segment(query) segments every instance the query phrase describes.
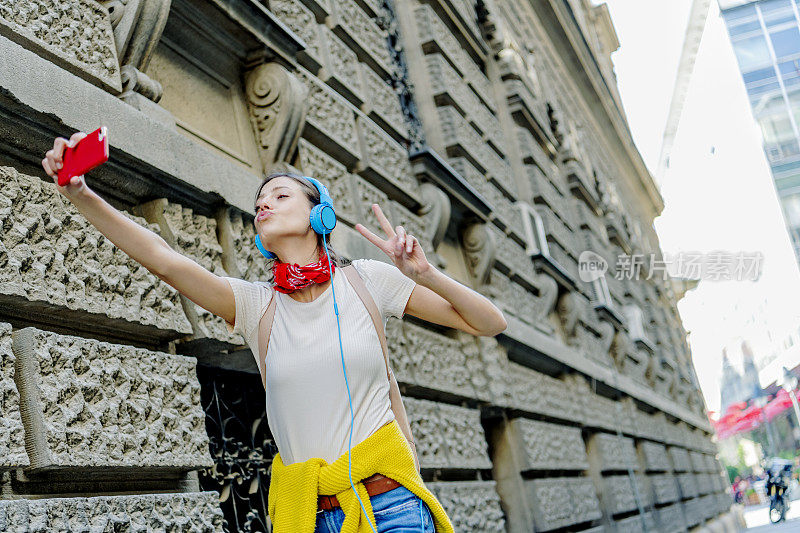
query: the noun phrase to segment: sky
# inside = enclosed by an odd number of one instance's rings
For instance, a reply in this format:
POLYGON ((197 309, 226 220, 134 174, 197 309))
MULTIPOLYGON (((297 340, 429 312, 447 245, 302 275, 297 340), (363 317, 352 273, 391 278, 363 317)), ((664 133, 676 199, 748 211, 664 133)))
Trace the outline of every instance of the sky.
MULTIPOLYGON (((723 346, 738 347, 742 338, 747 338, 755 348, 757 361, 774 349, 766 332, 780 338, 800 325, 800 275, 761 144, 760 131, 754 121, 730 41, 715 0, 711 6, 670 159, 670 166, 660 181, 665 208, 654 223, 664 254, 694 251, 762 252, 761 275, 757 281, 725 281, 703 280, 677 304, 689 340, 695 366, 708 409, 718 411, 723 346)), ((621 46, 612 56, 621 98, 635 142, 651 172, 656 172, 662 139, 690 8, 691 0, 607 0, 608 6, 621 46)))

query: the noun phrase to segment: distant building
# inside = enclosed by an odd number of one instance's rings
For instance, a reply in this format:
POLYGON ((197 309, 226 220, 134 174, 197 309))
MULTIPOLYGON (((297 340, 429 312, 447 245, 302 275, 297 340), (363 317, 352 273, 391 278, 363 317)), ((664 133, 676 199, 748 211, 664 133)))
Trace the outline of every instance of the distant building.
POLYGON ((772 174, 786 224, 797 260, 800 262, 800 130, 798 126, 800 119, 800 13, 797 0, 766 0, 762 1, 718 0, 733 46, 748 95, 753 114, 762 131, 764 149, 772 174))
POLYGON ((742 340, 741 345, 741 371, 731 361, 731 356, 727 348, 723 348, 723 356, 721 386, 720 388, 721 400, 720 412, 724 413, 731 404, 744 401, 748 401, 760 395, 761 391, 757 368, 754 361, 754 354, 750 344, 747 340, 742 340))

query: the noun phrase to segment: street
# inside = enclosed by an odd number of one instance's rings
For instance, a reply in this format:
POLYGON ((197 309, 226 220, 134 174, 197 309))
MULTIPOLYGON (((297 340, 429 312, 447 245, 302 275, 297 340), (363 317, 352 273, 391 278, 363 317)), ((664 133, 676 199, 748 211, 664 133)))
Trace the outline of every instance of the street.
POLYGON ((785 532, 789 532, 800 531, 800 501, 793 501, 787 514, 786 521, 775 525, 769 523, 768 510, 768 505, 752 506, 745 509, 745 517, 748 533, 785 532))

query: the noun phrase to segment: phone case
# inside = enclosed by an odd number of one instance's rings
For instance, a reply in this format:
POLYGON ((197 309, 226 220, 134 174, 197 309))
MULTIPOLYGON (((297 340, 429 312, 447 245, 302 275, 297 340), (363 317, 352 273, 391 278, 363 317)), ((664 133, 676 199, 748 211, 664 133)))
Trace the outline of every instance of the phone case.
POLYGON ((102 126, 85 137, 72 148, 66 148, 63 155, 63 166, 58 172, 58 185, 63 186, 68 184, 71 177, 82 175, 102 164, 108 160, 109 156, 109 150, 107 132, 106 126, 102 126))

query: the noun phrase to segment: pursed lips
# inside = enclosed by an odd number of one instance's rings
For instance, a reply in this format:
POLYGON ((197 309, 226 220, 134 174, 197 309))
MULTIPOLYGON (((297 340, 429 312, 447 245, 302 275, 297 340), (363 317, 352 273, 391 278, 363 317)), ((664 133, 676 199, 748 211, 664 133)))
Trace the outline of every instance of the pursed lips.
POLYGON ((256 216, 256 220, 261 221, 273 216, 273 213, 268 211, 263 211, 256 216))

